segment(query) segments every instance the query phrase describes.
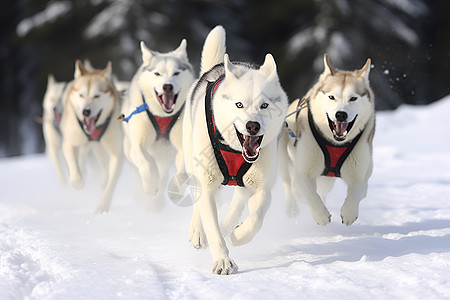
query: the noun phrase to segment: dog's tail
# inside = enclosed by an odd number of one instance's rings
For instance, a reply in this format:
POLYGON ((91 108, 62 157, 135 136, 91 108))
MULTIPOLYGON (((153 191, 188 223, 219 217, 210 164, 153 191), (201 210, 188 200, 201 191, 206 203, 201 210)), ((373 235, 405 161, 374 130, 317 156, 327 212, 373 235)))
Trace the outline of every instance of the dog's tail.
POLYGON ((223 63, 224 57, 226 50, 226 46, 225 44, 226 40, 226 36, 225 29, 219 25, 212 29, 206 38, 205 41, 202 52, 201 60, 201 64, 200 77, 206 72, 219 63, 223 63))

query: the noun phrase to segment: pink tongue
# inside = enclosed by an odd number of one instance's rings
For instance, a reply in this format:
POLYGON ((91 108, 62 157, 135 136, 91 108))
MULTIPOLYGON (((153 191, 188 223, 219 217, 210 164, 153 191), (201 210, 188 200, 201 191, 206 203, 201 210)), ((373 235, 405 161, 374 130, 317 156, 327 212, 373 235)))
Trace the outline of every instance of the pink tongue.
POLYGON ((339 136, 343 136, 347 129, 348 125, 348 123, 346 122, 336 122, 334 127, 336 132, 339 136))
POLYGON ((260 146, 259 141, 259 137, 257 136, 250 136, 244 135, 244 141, 243 146, 246 150, 247 154, 250 156, 255 156, 257 153, 257 148, 260 146))
POLYGON ((83 123, 85 131, 90 134, 93 133, 96 129, 96 117, 93 117, 89 118, 85 118, 83 123))
POLYGON ((164 93, 161 95, 162 101, 164 103, 162 103, 166 111, 167 110, 171 110, 173 108, 174 102, 174 93, 164 93))

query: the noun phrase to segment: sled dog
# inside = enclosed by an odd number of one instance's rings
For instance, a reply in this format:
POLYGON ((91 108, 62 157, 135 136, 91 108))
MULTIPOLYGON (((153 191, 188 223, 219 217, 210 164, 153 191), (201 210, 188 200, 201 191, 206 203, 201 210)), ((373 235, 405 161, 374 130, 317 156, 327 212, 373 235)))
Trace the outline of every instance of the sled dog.
POLYGON ((101 201, 96 210, 97 213, 105 212, 109 209, 115 187, 121 172, 123 159, 122 146, 122 130, 119 123, 115 121, 119 114, 120 104, 120 99, 112 80, 112 70, 110 61, 104 70, 87 70, 78 59, 75 64, 74 81, 69 85, 65 101, 66 105, 61 119, 61 130, 63 137, 63 152, 69 169, 70 183, 74 188, 79 189, 84 187, 84 180, 80 166, 80 159, 86 149, 91 148, 99 159, 102 166, 109 165, 108 169, 105 175, 106 182, 101 201))
POLYGON ((143 63, 137 71, 132 80, 128 92, 128 96, 121 109, 128 117, 122 116, 125 135, 124 146, 125 155, 133 167, 134 185, 135 198, 143 198, 144 192, 153 197, 148 203, 148 208, 152 210, 160 210, 164 204, 170 170, 175 164, 178 174, 185 173, 185 168, 182 145, 182 119, 185 102, 189 89, 194 79, 193 68, 188 59, 186 48, 187 43, 184 38, 178 48, 168 53, 161 53, 148 49, 144 42, 140 42, 143 63))
POLYGON ((186 104, 186 112, 183 124, 183 143, 187 172, 195 179, 196 189, 192 219, 189 232, 190 244, 197 249, 209 246, 213 261, 212 273, 217 274, 230 274, 236 272, 238 268, 235 262, 230 258, 224 237, 228 237, 233 246, 249 243, 261 228, 265 214, 271 202, 271 187, 276 178, 277 141, 288 106, 287 97, 279 82, 275 62, 271 54, 267 54, 263 65, 257 66, 246 63, 231 62, 225 51, 225 31, 222 26, 218 26, 209 33, 203 48, 201 58, 201 78, 194 83, 186 104), (215 197, 221 185, 236 186, 231 203, 220 227, 215 197), (250 215, 239 225, 239 220, 247 201, 250 215))
POLYGON ((327 225, 331 220, 331 215, 325 205, 325 197, 333 187, 336 177, 342 178, 347 186, 347 195, 340 212, 343 224, 350 225, 357 220, 360 201, 367 196, 368 180, 371 175, 373 166, 372 157, 372 142, 374 134, 375 124, 374 96, 369 83, 369 76, 371 61, 369 58, 361 69, 350 72, 337 70, 330 63, 325 53, 324 60, 325 68, 318 81, 308 92, 303 100, 297 100, 291 103, 286 121, 287 126, 282 132, 279 145, 279 170, 285 191, 288 213, 296 215, 298 211, 296 200, 300 200, 309 205, 314 221, 321 225, 327 225))
POLYGON ((64 172, 65 168, 65 162, 63 156, 61 145, 62 143, 62 139, 60 126, 64 105, 62 100, 64 91, 67 85, 67 82, 57 82, 52 74, 49 74, 48 77, 46 93, 45 93, 43 101, 43 115, 42 122, 44 138, 46 146, 46 153, 55 165, 60 184, 64 184, 66 180, 66 176, 64 172))

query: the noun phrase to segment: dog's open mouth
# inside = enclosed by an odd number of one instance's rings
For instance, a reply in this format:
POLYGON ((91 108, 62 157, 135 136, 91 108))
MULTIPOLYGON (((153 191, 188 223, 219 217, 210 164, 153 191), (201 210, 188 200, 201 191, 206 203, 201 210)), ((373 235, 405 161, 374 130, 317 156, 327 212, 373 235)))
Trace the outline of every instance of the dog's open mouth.
POLYGON ((84 117, 82 124, 83 124, 83 128, 86 133, 91 135, 92 134, 96 131, 97 128, 96 123, 98 120, 102 112, 102 110, 100 110, 100 111, 96 116, 88 117, 84 117))
POLYGON ((351 122, 347 122, 333 121, 329 118, 328 113, 327 115, 328 121, 330 129, 332 132, 335 140, 340 142, 345 140, 348 133, 349 133, 353 126, 357 117, 357 114, 355 117, 351 122))
POLYGON ((163 92, 162 94, 158 94, 156 90, 155 89, 155 93, 159 101, 164 112, 169 113, 173 112, 174 108, 175 105, 177 100, 178 94, 176 94, 172 92, 166 93, 168 92, 163 92))
POLYGON ((261 145, 263 139, 263 135, 245 135, 239 132, 235 126, 235 130, 238 138, 243 150, 242 154, 246 162, 252 163, 255 162, 258 158, 261 145))

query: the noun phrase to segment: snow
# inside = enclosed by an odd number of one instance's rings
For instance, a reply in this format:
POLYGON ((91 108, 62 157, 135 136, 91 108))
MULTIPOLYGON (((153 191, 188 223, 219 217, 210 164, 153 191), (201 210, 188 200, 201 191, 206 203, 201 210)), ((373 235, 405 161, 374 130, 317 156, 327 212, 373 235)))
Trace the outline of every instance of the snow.
MULTIPOLYGON (((132 200, 130 196, 131 177, 129 167, 125 167, 109 214, 93 215, 101 194, 95 172, 90 172, 85 190, 76 191, 67 186, 59 186, 55 171, 49 159, 42 154, 0 160, 0 179, 2 190, 0 200, 0 299, 275 299, 450 299, 450 206, 448 202, 450 191, 450 161, 447 120, 450 109, 450 96, 427 106, 402 106, 394 112, 378 112, 374 151, 374 173, 370 180, 368 197, 361 203, 359 221, 348 227, 340 224, 339 210, 345 195, 345 186, 341 182, 336 186, 328 200, 328 207, 333 215, 332 223, 324 227, 315 225, 305 205, 295 221, 285 216, 282 185, 278 180, 273 191, 273 201, 262 229, 251 243, 237 248, 230 247, 231 256, 239 266, 239 273, 228 276, 211 275, 211 257, 207 250, 195 250, 188 245, 187 236, 192 207, 178 207, 169 202, 160 214, 148 213, 143 203, 132 200)), ((226 206, 232 189, 225 189, 219 201, 222 212, 226 206)))
POLYGON ((72 7, 72 3, 69 1, 61 1, 57 2, 52 2, 42 11, 29 18, 26 18, 20 21, 16 28, 16 32, 19 37, 24 37, 32 30, 36 27, 42 26, 48 23, 55 22, 59 18, 60 18, 66 14, 70 11, 72 7))

